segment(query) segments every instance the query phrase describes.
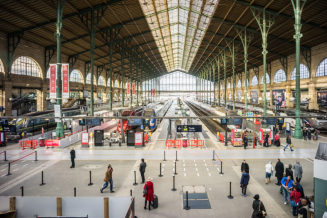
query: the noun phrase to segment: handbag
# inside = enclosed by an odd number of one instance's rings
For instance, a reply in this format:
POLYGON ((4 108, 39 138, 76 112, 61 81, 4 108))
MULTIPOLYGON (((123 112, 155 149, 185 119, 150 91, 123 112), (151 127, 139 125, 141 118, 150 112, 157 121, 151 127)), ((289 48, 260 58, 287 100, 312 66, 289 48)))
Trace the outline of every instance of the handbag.
POLYGON ((146 195, 147 193, 147 187, 146 185, 143 191, 143 194, 146 195))
POLYGON ((297 203, 296 202, 292 200, 290 203, 292 207, 297 207, 297 203))
POLYGON ((265 217, 267 215, 265 211, 263 210, 261 210, 261 201, 259 201, 259 205, 257 215, 257 217, 265 217))

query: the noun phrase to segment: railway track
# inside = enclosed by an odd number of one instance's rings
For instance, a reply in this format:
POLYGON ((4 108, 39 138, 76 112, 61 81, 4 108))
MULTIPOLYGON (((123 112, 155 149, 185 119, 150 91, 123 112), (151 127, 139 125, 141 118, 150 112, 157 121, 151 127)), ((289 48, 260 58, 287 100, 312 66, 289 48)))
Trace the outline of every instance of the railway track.
MULTIPOLYGON (((225 129, 216 121, 211 118, 200 118, 200 119, 215 136, 217 133, 218 132, 225 132, 225 129)), ((208 116, 212 115, 210 112, 203 108, 201 108, 198 106, 188 101, 185 101, 185 104, 198 116, 208 116)))

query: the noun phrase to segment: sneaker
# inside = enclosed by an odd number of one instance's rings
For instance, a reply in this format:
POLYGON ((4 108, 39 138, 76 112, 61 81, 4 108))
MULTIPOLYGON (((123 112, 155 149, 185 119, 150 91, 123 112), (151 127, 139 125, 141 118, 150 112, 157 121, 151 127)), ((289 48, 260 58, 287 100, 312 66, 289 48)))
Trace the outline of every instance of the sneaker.
POLYGON ((103 191, 104 190, 100 189, 100 192, 103 193, 103 191))

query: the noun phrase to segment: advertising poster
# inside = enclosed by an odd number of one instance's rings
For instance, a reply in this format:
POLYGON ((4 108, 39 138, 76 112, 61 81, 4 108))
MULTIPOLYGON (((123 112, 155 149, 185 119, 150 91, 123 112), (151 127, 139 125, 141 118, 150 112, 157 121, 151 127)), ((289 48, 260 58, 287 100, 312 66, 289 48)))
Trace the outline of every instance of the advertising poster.
POLYGON ((127 83, 127 89, 126 87, 127 91, 127 95, 131 94, 130 93, 130 83, 127 83))
POLYGON ((317 94, 317 101, 318 105, 323 107, 327 107, 327 91, 318 91, 317 94))
POLYGON ((242 99, 242 91, 239 90, 237 93, 237 101, 239 101, 239 103, 242 99))
POLYGON ((135 83, 132 83, 132 93, 134 96, 135 92, 135 83))
POLYGON ((135 146, 138 146, 143 145, 143 132, 135 132, 135 141, 134 142, 135 146))
POLYGON ((89 137, 88 132, 83 132, 81 135, 81 144, 84 145, 88 145, 89 143, 89 137))
POLYGON ((254 104, 258 104, 258 91, 251 91, 250 93, 251 99, 251 103, 254 104))
POLYGON ((62 98, 69 98, 69 64, 62 64, 62 98))
POLYGON ((273 101, 273 105, 280 107, 284 107, 286 106, 285 95, 285 91, 284 89, 280 89, 278 90, 273 90, 272 93, 273 101))
POLYGON ((56 98, 56 81, 57 65, 55 64, 50 64, 50 97, 51 99, 56 98))

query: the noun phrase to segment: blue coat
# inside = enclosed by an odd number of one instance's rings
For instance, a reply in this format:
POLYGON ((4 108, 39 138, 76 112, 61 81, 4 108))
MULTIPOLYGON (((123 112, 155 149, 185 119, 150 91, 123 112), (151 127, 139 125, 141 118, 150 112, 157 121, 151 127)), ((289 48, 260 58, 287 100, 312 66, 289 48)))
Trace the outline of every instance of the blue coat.
POLYGON ((248 185, 250 177, 251 176, 247 173, 242 173, 241 181, 240 184, 243 185, 248 185))
MULTIPOLYGON (((287 185, 288 188, 291 188, 293 185, 293 181, 291 178, 287 185)), ((288 177, 283 177, 281 181, 281 184, 284 185, 286 184, 287 178, 288 177)))

